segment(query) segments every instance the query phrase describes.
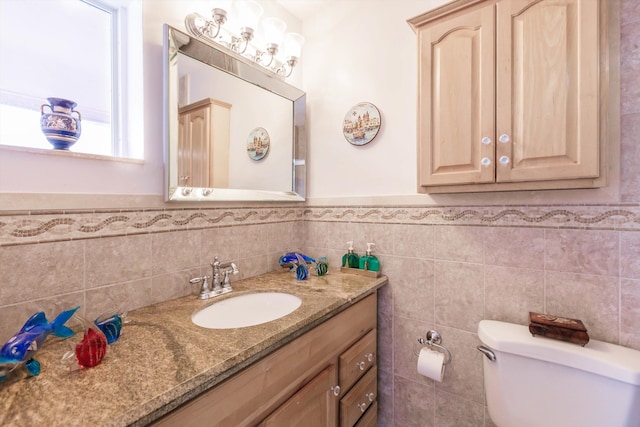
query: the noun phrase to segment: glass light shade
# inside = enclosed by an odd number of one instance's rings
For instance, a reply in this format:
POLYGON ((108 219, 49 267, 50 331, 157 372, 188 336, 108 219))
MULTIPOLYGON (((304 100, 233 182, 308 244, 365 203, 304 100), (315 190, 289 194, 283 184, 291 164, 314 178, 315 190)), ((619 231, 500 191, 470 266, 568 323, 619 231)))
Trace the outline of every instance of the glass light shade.
POLYGON ((285 22, 277 18, 272 17, 264 19, 262 23, 265 34, 266 42, 268 44, 272 44, 281 45, 284 36, 284 32, 287 26, 285 22))
POLYGON ((302 46, 304 45, 305 40, 303 36, 297 33, 287 33, 284 40, 283 47, 283 53, 285 57, 293 57, 300 58, 302 46))
POLYGON ((262 6, 256 2, 252 0, 244 0, 235 2, 237 14, 237 22, 241 28, 247 28, 256 29, 260 18, 263 12, 262 6))

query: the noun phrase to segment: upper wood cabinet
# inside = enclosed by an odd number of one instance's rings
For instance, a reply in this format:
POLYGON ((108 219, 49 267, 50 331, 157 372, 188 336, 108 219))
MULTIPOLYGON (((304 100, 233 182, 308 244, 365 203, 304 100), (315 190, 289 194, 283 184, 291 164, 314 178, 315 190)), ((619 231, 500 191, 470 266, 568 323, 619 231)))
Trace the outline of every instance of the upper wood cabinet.
POLYGON ((610 1, 588 0, 459 0, 408 21, 418 35, 419 61, 418 150, 419 192, 457 192, 599 187, 606 184, 606 148, 609 125, 609 25, 610 1))
POLYGON ((230 111, 231 105, 211 98, 207 98, 200 101, 179 108, 178 174, 180 186, 195 187, 215 187, 224 188, 228 187, 229 165, 230 111))

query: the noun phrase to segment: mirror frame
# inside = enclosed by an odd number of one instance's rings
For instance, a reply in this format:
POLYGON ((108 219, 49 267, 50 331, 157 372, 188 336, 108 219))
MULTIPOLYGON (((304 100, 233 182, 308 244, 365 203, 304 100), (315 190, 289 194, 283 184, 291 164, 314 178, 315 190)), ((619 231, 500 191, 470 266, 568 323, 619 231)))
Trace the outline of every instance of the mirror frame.
POLYGON ((165 201, 304 201, 306 190, 306 135, 305 128, 306 106, 306 93, 299 89, 282 81, 282 77, 254 63, 229 49, 201 38, 196 38, 164 23, 163 64, 163 127, 164 163, 165 201), (171 104, 177 111, 178 105, 177 100, 170 99, 170 85, 173 80, 177 86, 178 77, 175 68, 171 66, 171 61, 178 53, 182 53, 203 63, 292 101, 293 126, 291 191, 217 188, 182 187, 170 182, 169 164, 170 144, 178 141, 171 141, 170 128, 178 125, 177 121, 171 124, 171 104))

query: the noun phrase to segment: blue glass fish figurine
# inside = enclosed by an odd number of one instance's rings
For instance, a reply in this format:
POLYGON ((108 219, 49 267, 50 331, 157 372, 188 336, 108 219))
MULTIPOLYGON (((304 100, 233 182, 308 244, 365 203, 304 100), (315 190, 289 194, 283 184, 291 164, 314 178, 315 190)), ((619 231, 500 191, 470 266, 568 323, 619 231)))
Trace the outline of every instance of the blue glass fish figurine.
POLYGON ((75 314, 79 307, 64 311, 57 316, 50 324, 47 319, 44 312, 35 313, 14 336, 5 343, 0 350, 0 381, 4 380, 9 372, 24 364, 28 372, 34 376, 40 374, 40 364, 33 357, 43 344, 47 337, 52 333, 57 336, 67 338, 74 335, 73 331, 64 324, 75 314))
POLYGON ((123 319, 126 315, 119 312, 109 312, 101 315, 95 319, 94 323, 106 337, 108 344, 111 344, 117 341, 120 335, 124 319, 123 319))
POLYGON ((296 266, 299 262, 299 256, 307 263, 315 263, 316 261, 315 259, 301 253, 297 252, 288 252, 281 256, 279 260, 280 267, 289 267, 291 270, 295 264, 296 266))
POLYGON ((314 263, 317 261, 315 259, 303 254, 296 252, 289 252, 280 257, 279 264, 283 267, 287 267, 291 270, 295 269, 296 276, 297 280, 304 280, 308 277, 308 273, 307 263, 314 263))

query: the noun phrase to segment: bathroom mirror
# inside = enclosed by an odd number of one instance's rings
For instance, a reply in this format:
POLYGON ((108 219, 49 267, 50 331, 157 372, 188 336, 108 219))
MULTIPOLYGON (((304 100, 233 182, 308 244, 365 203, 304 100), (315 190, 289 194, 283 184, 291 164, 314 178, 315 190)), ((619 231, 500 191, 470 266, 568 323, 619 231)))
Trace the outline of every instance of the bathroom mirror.
POLYGON ((306 156, 305 125, 305 93, 281 80, 279 76, 226 48, 192 36, 165 24, 164 30, 164 155, 166 188, 165 199, 169 201, 303 201, 305 197, 306 156))

